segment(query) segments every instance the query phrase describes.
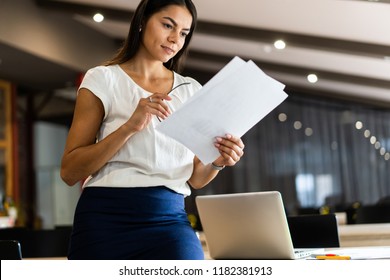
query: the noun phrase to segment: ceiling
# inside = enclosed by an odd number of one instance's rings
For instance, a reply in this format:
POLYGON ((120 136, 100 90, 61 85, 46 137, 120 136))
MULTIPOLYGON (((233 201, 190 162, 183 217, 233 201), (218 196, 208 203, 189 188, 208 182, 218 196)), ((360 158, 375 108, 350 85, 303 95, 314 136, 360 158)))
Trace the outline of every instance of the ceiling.
MULTIPOLYGON (((338 97, 362 101, 390 108, 390 1, 324 0, 243 0, 237 1, 215 0, 193 0, 198 10, 198 27, 194 35, 186 65, 186 72, 204 83, 235 55, 247 59, 251 59, 269 75, 286 84, 288 90, 310 94, 316 94, 331 97, 338 97), (285 40, 286 48, 280 51, 274 47, 274 42, 280 39, 285 40), (308 82, 306 76, 311 73, 318 75, 318 82, 314 84, 308 82)), ((123 41, 128 31, 130 18, 140 0, 35 0, 35 5, 42 9, 64 14, 73 20, 119 43, 123 41), (97 12, 103 13, 105 20, 100 23, 93 22, 92 16, 97 12)), ((0 44, 0 52, 21 58, 21 54, 30 63, 47 70, 46 83, 52 83, 52 87, 65 84, 74 71, 49 61, 41 61, 30 55, 0 44)), ((17 70, 12 75, 24 84, 30 80, 38 81, 39 77, 34 77, 32 72, 28 76, 19 74, 17 70)))

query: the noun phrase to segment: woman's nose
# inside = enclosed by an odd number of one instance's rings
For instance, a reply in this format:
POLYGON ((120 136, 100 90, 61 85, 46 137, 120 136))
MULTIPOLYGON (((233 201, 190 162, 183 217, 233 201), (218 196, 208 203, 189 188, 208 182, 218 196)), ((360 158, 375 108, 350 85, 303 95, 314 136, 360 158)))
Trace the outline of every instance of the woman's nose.
POLYGON ((178 42, 179 34, 176 32, 172 32, 169 37, 168 40, 173 43, 177 43, 178 42))

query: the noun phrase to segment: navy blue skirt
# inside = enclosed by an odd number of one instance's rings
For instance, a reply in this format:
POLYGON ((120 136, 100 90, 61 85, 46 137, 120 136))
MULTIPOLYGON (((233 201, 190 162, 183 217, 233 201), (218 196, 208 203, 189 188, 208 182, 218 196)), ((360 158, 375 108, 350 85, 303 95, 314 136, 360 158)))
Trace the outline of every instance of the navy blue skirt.
POLYGON ((109 260, 135 259, 140 260, 182 260, 205 259, 200 241, 189 223, 184 207, 184 196, 164 187, 127 188, 88 187, 83 190, 76 209, 69 250, 68 259, 109 260))

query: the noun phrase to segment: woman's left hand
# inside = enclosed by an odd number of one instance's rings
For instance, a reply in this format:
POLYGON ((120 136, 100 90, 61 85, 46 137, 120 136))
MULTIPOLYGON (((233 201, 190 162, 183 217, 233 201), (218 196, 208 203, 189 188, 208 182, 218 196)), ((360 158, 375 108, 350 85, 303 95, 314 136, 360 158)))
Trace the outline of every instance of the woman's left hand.
POLYGON ((221 166, 233 166, 240 160, 244 153, 243 149, 245 146, 240 138, 228 134, 223 137, 216 137, 216 142, 214 143, 215 147, 220 151, 221 156, 213 162, 214 165, 221 166))

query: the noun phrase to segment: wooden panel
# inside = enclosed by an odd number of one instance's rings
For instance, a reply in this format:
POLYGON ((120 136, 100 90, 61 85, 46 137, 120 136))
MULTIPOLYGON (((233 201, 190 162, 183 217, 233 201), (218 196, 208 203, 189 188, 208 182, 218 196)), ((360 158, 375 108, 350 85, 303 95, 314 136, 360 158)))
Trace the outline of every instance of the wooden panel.
POLYGON ((13 176, 14 172, 13 155, 12 128, 12 121, 11 90, 11 84, 7 82, 0 80, 0 113, 0 148, 4 156, 5 161, 3 165, 5 171, 4 186, 0 186, 0 187, 4 187, 5 196, 9 197, 13 197, 13 176))

